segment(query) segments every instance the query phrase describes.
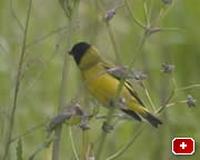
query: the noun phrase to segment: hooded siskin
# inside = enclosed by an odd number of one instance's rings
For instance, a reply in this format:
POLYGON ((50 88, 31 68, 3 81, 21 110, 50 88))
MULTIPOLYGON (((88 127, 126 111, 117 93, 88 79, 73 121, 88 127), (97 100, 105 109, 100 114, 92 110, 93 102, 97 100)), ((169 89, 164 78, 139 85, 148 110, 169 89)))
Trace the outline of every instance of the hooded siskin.
MULTIPOLYGON (((84 81, 86 87, 93 96, 100 102, 105 106, 111 106, 113 100, 116 96, 121 77, 110 72, 108 70, 115 67, 105 62, 95 47, 85 42, 81 42, 74 45, 69 53, 73 56, 76 63, 81 71, 82 77, 84 81)), ((129 115, 137 120, 142 121, 141 116, 145 119, 153 126, 157 128, 159 124, 162 124, 162 122, 145 108, 144 109, 144 105, 131 85, 128 81, 125 81, 120 92, 119 99, 117 107, 122 111, 129 115)))

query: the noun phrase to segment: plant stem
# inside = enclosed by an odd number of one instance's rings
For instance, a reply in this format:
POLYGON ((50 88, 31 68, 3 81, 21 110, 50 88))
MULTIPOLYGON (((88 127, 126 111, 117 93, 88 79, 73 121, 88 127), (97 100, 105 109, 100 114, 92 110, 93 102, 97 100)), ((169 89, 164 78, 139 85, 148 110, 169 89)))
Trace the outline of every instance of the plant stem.
POLYGON ((111 27, 109 22, 106 21, 105 24, 106 22, 106 28, 107 26, 109 36, 112 44, 115 55, 117 62, 118 63, 120 63, 120 55, 117 48, 117 44, 114 38, 114 35, 111 27))
POLYGON ((72 147, 73 152, 76 160, 79 160, 79 158, 76 147, 74 141, 72 133, 72 129, 69 125, 69 134, 72 147))
MULTIPOLYGON (((62 76, 60 92, 60 97, 58 109, 58 114, 64 106, 65 104, 65 97, 66 91, 65 93, 66 87, 68 68, 68 51, 66 51, 64 55, 64 62, 62 70, 62 76)), ((73 10, 77 7, 73 6, 74 8, 71 8, 72 6, 65 6, 65 2, 68 3, 68 1, 59 1, 61 6, 65 13, 68 20, 69 30, 68 28, 67 41, 68 47, 71 46, 72 32, 73 23, 72 25, 73 16, 73 10), (67 9, 70 13, 68 15, 67 9)), ((52 158, 52 160, 59 160, 60 150, 60 143, 62 128, 62 126, 60 126, 56 128, 55 133, 55 139, 53 143, 52 158)), ((75 1, 72 3, 76 3, 75 1)), ((77 2, 78 4, 78 1, 77 2)))
MULTIPOLYGON (((68 54, 67 56, 68 52, 66 51, 64 55, 64 62, 62 72, 62 77, 60 89, 60 97, 58 109, 58 113, 59 113, 61 109, 65 104, 65 91, 67 84, 66 85, 67 80, 68 66, 67 60, 68 54)), ((62 126, 58 126, 55 131, 55 139, 53 143, 52 160, 59 160, 60 150, 60 139, 62 130, 62 126)), ((70 37, 72 36, 68 35, 69 39, 68 37, 68 44, 70 44, 70 37)), ((69 34, 71 34, 70 31, 69 34)))
POLYGON ((44 128, 47 123, 46 121, 44 122, 42 122, 37 125, 34 126, 28 129, 23 133, 22 134, 15 137, 10 140, 10 143, 12 143, 16 141, 17 140, 24 138, 26 136, 31 134, 35 131, 37 131, 37 130, 42 128, 43 126, 44 128))
POLYGON ((85 160, 86 159, 86 155, 88 147, 88 131, 86 130, 82 130, 82 141, 81 156, 81 160, 85 160))
POLYGON ((113 160, 120 157, 122 154, 126 152, 128 148, 132 146, 137 139, 141 134, 144 129, 144 125, 143 128, 141 124, 138 128, 137 132, 135 134, 125 146, 121 147, 121 149, 119 149, 116 153, 112 155, 105 159, 108 160, 113 160))
POLYGON ((145 92, 146 95, 150 104, 152 110, 155 111, 156 109, 156 108, 152 100, 148 90, 145 86, 143 82, 143 84, 145 92))
MULTIPOLYGON (((60 96, 58 110, 57 112, 59 113, 61 111, 62 107, 64 107, 65 104, 66 92, 65 92, 67 85, 66 81, 67 83, 68 66, 68 53, 69 52, 65 51, 63 64, 62 71, 62 76, 60 88, 60 96)), ((60 141, 62 129, 62 126, 58 126, 55 131, 55 139, 53 143, 52 158, 52 160, 59 160, 60 155, 59 151, 60 153, 60 141)), ((70 46, 71 42, 71 31, 72 23, 70 18, 69 20, 69 24, 68 37, 67 42, 68 40, 68 46, 70 46)))
POLYGON ((14 90, 14 97, 11 112, 9 119, 8 129, 6 137, 5 148, 3 158, 3 160, 6 160, 7 158, 10 146, 12 135, 14 124, 15 115, 17 107, 18 99, 18 94, 20 89, 21 81, 22 70, 24 61, 24 57, 26 52, 26 48, 27 38, 29 23, 30 17, 32 5, 32 0, 29 0, 28 8, 27 13, 25 28, 24 32, 22 45, 20 57, 18 65, 16 78, 16 82, 14 90))
MULTIPOLYGON (((109 36, 113 47, 114 53, 118 64, 119 63, 120 65, 120 55, 117 48, 117 43, 116 43, 112 29, 110 25, 110 21, 108 20, 104 20, 108 33, 109 36)), ((105 9, 104 9, 102 1, 100 0, 98 4, 97 2, 97 4, 101 10, 104 14, 106 13, 105 9)))
POLYGON ((10 0, 10 8, 12 16, 13 16, 17 23, 22 32, 24 32, 24 26, 23 25, 17 16, 13 7, 13 0, 10 0))
POLYGON ((170 94, 168 98, 166 100, 164 104, 164 106, 163 104, 160 108, 159 107, 155 113, 158 114, 164 110, 167 106, 169 102, 170 102, 173 97, 175 93, 175 90, 173 89, 170 94))
POLYGON ((200 84, 192 84, 194 85, 185 86, 187 87, 178 88, 177 87, 176 92, 178 91, 182 91, 191 89, 196 88, 200 88, 200 84))
POLYGON ((133 21, 135 23, 140 27, 144 29, 146 28, 145 25, 140 22, 134 15, 131 10, 129 6, 128 0, 125 0, 125 4, 128 11, 131 17, 131 18, 133 21))
POLYGON ((51 31, 44 35, 43 35, 36 39, 31 42, 30 42, 25 46, 28 48, 34 46, 32 45, 36 45, 40 43, 40 42, 45 40, 51 36, 52 36, 59 33, 64 31, 68 29, 67 26, 61 26, 63 27, 58 27, 58 28, 51 31))
POLYGON ((144 0, 144 5, 143 3, 144 10, 144 14, 147 27, 148 26, 150 26, 149 12, 147 5, 147 4, 146 0, 144 0))
MULTIPOLYGON (((103 130, 100 138, 100 143, 98 147, 96 156, 96 160, 100 160, 101 159, 101 155, 103 150, 106 138, 108 133, 104 131, 103 130)), ((110 109, 107 114, 106 118, 105 123, 109 124, 112 118, 112 115, 114 111, 114 109, 110 109)))

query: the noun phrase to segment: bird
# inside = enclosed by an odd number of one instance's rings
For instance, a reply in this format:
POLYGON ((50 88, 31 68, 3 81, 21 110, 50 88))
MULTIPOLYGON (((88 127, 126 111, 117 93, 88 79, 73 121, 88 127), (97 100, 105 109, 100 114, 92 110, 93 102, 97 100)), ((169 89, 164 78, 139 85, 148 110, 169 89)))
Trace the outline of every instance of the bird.
POLYGON ((113 107, 117 108, 126 114, 135 119, 139 121, 145 120, 150 123, 153 127, 157 128, 158 126, 162 124, 162 121, 158 118, 146 108, 142 100, 134 89, 132 84, 127 80, 125 78, 124 82, 121 82, 123 77, 119 74, 115 74, 115 72, 110 71, 117 66, 111 62, 106 60, 95 46, 83 41, 74 44, 72 48, 68 53, 73 56, 74 61, 80 70, 81 77, 85 86, 91 95, 97 99, 102 105, 108 108, 112 108, 113 107), (117 95, 119 88, 119 84, 122 84, 120 92, 118 96, 117 95), (117 101, 116 99, 117 96, 117 101))

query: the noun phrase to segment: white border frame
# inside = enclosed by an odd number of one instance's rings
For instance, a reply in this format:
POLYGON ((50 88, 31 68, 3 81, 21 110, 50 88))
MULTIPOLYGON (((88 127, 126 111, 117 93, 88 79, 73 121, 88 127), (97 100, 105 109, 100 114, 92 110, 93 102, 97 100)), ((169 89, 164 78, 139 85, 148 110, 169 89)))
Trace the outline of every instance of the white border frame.
POLYGON ((171 146, 172 146, 171 149, 171 150, 174 155, 193 155, 195 152, 195 140, 193 138, 189 137, 177 137, 173 138, 171 146), (174 141, 177 139, 188 139, 192 140, 193 144, 193 152, 189 153, 178 153, 174 152, 173 147, 174 149, 174 141))

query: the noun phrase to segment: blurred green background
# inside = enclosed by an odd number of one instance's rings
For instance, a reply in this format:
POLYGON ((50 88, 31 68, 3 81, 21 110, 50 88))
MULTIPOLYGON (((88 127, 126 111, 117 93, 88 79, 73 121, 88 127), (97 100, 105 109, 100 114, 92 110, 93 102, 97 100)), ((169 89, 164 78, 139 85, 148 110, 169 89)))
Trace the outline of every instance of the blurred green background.
MULTIPOLYGON (((153 34, 147 38, 142 50, 138 53, 138 46, 144 31, 135 23, 127 7, 122 0, 103 0, 98 2, 93 0, 81 0, 79 6, 74 9, 71 21, 65 15, 59 1, 47 0, 33 0, 28 31, 28 37, 26 43, 26 49, 20 82, 21 82, 14 122, 14 128, 12 134, 12 138, 20 136, 22 141, 23 155, 24 159, 28 159, 28 157, 44 143, 47 134, 45 126, 47 125, 48 120, 56 115, 59 104, 62 73, 63 62, 65 53, 71 48, 73 44, 79 41, 86 41, 95 45, 107 59, 115 61, 115 56, 112 43, 109 34, 109 29, 112 31, 121 59, 120 63, 127 66, 137 53, 134 69, 144 71, 148 77, 145 81, 146 86, 154 103, 158 108, 169 95, 171 90, 175 89, 172 83, 175 79, 176 85, 176 89, 196 84, 196 87, 182 91, 177 92, 171 102, 179 102, 187 99, 187 95, 191 95, 197 100, 196 104, 197 108, 189 108, 187 104, 179 103, 172 107, 167 109, 162 112, 161 117, 163 124, 160 128, 156 129, 146 124, 144 130, 136 140, 134 144, 121 156, 116 159, 131 160, 171 160, 182 159, 187 160, 191 159, 196 160, 200 159, 199 143, 200 141, 200 129, 199 125, 200 117, 199 101, 200 92, 199 88, 200 80, 199 68, 200 50, 200 32, 199 30, 200 2, 195 0, 186 1, 174 0, 172 4, 165 5, 161 0, 128 0, 128 6, 130 10, 138 20, 145 24, 144 4, 148 11, 147 16, 150 22, 155 22, 156 26, 165 30, 153 34), (196 139, 196 153, 192 156, 174 156, 171 152, 171 140, 177 136, 190 136, 196 139), (116 14, 110 22, 109 28, 105 24, 102 18, 107 11, 116 8, 116 14), (173 74, 165 74, 161 72, 161 65, 164 63, 174 64, 175 68, 173 74), (161 10, 168 12, 157 22, 154 21, 158 17, 161 10), (29 130, 30 132, 26 136, 21 136, 29 130), (41 125, 42 123, 42 127, 32 128, 41 125)), ((4 140, 6 136, 6 130, 13 101, 13 94, 16 81, 16 76, 24 33, 25 22, 27 16, 28 0, 22 0, 10 1, 0 0, 0 138, 0 158, 4 150, 4 140)), ((138 122, 134 121, 120 121, 115 127, 113 131, 107 137, 102 155, 103 160, 117 151, 133 137, 138 128, 138 122)), ((82 91, 82 87, 79 72, 74 62, 70 56, 67 56, 67 74, 65 99, 66 104, 72 100, 81 91, 78 98, 82 99, 87 98, 82 91)), ((71 160, 75 159, 72 151, 68 128, 66 125, 62 129, 60 159, 65 160, 71 160)), ((93 143, 94 147, 94 156, 101 139, 100 139, 102 120, 93 119, 89 124, 91 129, 88 132, 89 142, 93 143)), ((72 130, 78 152, 80 150, 82 135, 80 128, 74 126, 72 130)), ((37 155, 36 159, 46 160, 51 159, 51 146, 44 149, 37 155)), ((17 140, 11 143, 9 155, 9 159, 16 159, 16 152, 17 140)), ((105 109, 101 107, 101 114, 107 113, 105 109)))

